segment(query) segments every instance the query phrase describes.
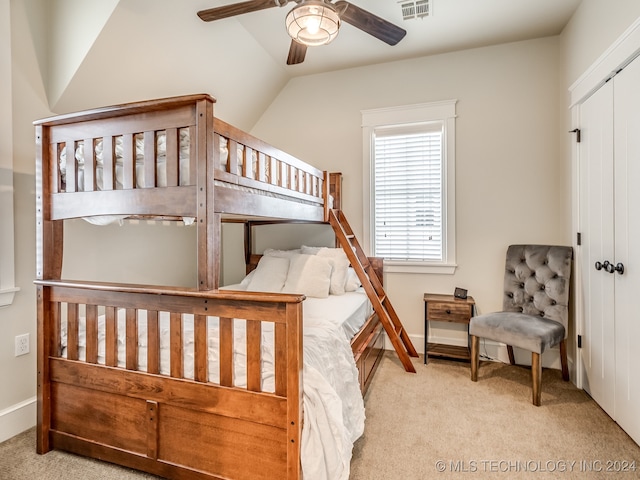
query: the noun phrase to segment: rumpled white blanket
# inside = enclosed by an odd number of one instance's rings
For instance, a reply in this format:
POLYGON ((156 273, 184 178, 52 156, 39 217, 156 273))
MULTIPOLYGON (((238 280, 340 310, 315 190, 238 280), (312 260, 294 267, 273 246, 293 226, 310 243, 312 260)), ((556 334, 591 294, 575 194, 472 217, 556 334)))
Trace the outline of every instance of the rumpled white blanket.
POLYGON ((363 399, 359 388, 358 373, 350 346, 341 329, 328 328, 323 324, 309 321, 305 318, 304 338, 303 342, 304 354, 303 386, 304 418, 302 437, 302 469, 305 480, 345 480, 349 478, 353 444, 363 434, 365 417, 363 399))

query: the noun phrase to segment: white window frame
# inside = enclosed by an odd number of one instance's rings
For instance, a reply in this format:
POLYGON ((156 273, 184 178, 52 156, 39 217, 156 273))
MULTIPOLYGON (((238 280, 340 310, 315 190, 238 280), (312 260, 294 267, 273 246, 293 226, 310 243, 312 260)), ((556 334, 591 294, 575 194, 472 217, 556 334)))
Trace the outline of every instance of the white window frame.
POLYGON ((441 261, 410 261, 384 260, 385 271, 389 273, 423 273, 454 274, 456 267, 455 195, 455 107, 457 100, 444 101, 360 111, 362 115, 363 143, 363 246, 366 251, 372 253, 374 233, 374 213, 372 208, 374 187, 373 168, 374 154, 373 137, 375 129, 379 127, 441 121, 444 127, 442 187, 442 200, 443 256, 441 261))

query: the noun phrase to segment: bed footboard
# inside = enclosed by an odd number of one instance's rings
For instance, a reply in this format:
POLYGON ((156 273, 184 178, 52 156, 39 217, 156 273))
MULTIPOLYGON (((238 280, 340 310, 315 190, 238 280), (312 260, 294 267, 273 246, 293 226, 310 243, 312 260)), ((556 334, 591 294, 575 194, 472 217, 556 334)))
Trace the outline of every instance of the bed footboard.
POLYGON ((42 454, 54 448, 98 458, 170 478, 300 479, 300 446, 302 422, 302 296, 235 292, 200 292, 165 288, 57 281, 38 281, 38 422, 37 451, 42 454), (264 366, 271 361, 273 369, 264 366))

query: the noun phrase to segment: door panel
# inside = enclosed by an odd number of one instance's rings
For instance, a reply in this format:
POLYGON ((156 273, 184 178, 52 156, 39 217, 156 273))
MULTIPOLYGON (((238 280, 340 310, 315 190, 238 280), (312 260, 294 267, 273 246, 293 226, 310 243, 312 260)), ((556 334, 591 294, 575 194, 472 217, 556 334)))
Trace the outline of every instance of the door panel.
POLYGON ((614 87, 615 162, 614 166, 615 184, 615 260, 624 264, 624 274, 614 273, 616 322, 615 335, 616 393, 614 418, 620 425, 636 442, 640 443, 640 349, 638 345, 640 338, 640 306, 635 299, 639 292, 640 279, 640 95, 640 60, 635 60, 613 79, 614 87))
POLYGON ((614 237, 613 194, 613 84, 609 81, 580 106, 580 125, 582 141, 579 145, 580 193, 580 231, 582 235, 582 246, 580 250, 584 320, 582 331, 582 347, 580 351, 583 371, 583 387, 601 406, 613 418, 615 399, 614 317, 613 304, 614 284, 612 275, 603 270, 596 270, 594 266, 597 262, 613 261, 614 237))

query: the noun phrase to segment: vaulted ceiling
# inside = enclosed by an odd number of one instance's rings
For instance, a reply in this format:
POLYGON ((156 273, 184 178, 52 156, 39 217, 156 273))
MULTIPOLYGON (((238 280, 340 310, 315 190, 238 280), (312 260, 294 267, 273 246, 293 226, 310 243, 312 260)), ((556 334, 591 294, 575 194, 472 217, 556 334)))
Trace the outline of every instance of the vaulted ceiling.
POLYGON ((403 20, 400 0, 351 0, 357 5, 405 29, 408 34, 397 46, 390 46, 348 24, 343 24, 337 38, 327 46, 309 48, 304 64, 287 66, 286 59, 290 41, 284 26, 284 18, 295 3, 207 23, 197 18, 196 11, 236 2, 232 0, 57 0, 42 2, 49 9, 48 64, 43 69, 51 109, 58 113, 96 107, 97 97, 100 105, 172 95, 200 92, 210 93, 218 99, 217 109, 224 119, 249 130, 287 82, 295 76, 316 74, 354 67, 560 34, 581 0, 430 0, 430 16, 418 19, 403 20))

